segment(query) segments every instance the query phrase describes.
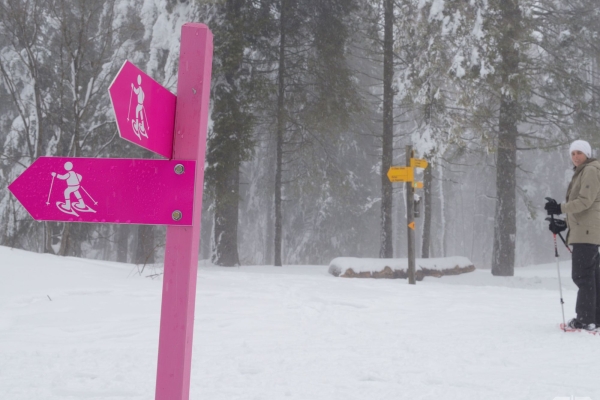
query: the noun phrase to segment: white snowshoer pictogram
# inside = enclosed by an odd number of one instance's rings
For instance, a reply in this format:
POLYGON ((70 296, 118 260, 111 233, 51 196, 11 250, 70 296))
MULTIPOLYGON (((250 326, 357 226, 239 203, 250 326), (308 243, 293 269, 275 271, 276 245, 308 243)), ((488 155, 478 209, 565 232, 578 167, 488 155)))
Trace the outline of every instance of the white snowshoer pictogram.
POLYGON ((132 128, 137 137, 141 140, 141 136, 148 138, 147 131, 150 129, 145 107, 144 106, 145 94, 142 87, 142 80, 141 75, 137 75, 137 88, 132 82, 131 89, 129 107, 127 119, 129 122, 131 110, 131 98, 133 93, 135 93, 137 97, 137 104, 135 110, 135 119, 131 118, 132 128))
POLYGON ((61 180, 66 181, 67 187, 64 191, 65 202, 57 201, 56 205, 59 210, 64 213, 78 216, 78 212, 91 212, 95 213, 96 211, 88 206, 84 201, 82 196, 79 190, 82 189, 87 196, 96 204, 98 204, 94 200, 81 185, 82 177, 83 176, 73 171, 73 164, 70 162, 65 162, 64 167, 67 172, 64 174, 58 174, 55 172, 50 173, 53 177, 49 195, 46 204, 49 204, 50 193, 51 193, 55 177, 61 180), (78 202, 71 203, 71 197, 72 193, 78 202))

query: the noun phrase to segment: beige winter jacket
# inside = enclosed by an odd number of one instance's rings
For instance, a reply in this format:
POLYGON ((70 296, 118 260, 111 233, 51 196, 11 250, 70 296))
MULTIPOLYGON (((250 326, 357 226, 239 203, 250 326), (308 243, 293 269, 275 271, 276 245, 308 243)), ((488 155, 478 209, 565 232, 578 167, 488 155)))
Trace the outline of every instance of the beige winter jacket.
POLYGON ((569 230, 567 236, 567 244, 584 243, 600 245, 600 161, 590 158, 576 168, 575 173, 569 185, 566 198, 567 202, 561 204, 561 211, 567 215, 566 219, 569 230))

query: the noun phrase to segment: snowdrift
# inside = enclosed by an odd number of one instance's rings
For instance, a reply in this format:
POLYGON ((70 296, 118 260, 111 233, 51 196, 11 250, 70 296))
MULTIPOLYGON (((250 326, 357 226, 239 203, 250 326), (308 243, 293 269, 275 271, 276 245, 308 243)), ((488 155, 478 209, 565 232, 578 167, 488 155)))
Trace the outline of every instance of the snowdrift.
MULTIPOLYGON (((392 279, 406 279, 408 276, 408 259, 404 258, 396 259, 363 258, 345 257, 339 257, 334 259, 330 262, 328 272, 337 277, 377 278, 392 279)), ((416 280, 421 281, 426 276, 440 277, 444 275, 457 275, 474 271, 475 267, 471 261, 465 257, 455 256, 455 257, 416 259, 415 265, 416 267, 415 276, 416 280)))

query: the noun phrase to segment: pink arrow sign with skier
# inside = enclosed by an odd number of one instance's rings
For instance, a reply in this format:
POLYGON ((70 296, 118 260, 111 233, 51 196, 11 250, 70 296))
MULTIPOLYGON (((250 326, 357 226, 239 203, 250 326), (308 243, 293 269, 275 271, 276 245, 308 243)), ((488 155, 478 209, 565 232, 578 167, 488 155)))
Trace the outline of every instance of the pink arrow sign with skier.
POLYGON ((10 185, 9 189, 35 220, 74 222, 143 224, 176 225, 192 225, 194 199, 195 161, 132 159, 40 157, 10 185))
POLYGON ((176 102, 176 96, 142 71, 129 61, 125 61, 109 88, 110 97, 115 115, 119 133, 122 138, 167 158, 172 158, 173 136, 176 102))

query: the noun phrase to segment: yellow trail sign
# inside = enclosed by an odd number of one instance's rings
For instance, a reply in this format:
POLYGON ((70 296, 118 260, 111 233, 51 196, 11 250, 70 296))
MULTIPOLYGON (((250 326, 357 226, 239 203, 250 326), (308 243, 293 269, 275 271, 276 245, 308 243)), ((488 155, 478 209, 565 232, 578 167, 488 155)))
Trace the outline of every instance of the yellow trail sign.
POLYGON ((410 161, 410 166, 414 168, 425 168, 428 166, 428 162, 426 160, 422 159, 411 158, 410 161))
POLYGON ((391 182, 410 182, 414 181, 414 169, 411 167, 402 167, 392 166, 388 171, 387 176, 391 182))
POLYGON ((409 224, 408 223, 408 227, 412 229, 413 230, 415 230, 415 223, 414 221, 412 222, 409 224))

